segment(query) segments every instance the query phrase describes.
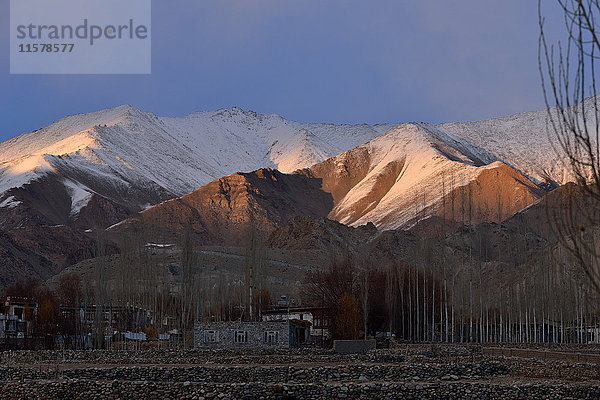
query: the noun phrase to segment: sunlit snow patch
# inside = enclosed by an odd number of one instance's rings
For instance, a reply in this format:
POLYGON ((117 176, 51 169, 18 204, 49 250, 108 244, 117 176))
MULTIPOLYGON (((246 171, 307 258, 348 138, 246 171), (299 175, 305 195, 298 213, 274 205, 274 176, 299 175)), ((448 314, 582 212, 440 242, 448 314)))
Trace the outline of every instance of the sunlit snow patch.
POLYGON ((0 207, 3 208, 13 208, 17 206, 23 202, 16 200, 14 196, 10 196, 8 197, 0 203, 0 207))
POLYGON ((65 180, 64 183, 67 188, 69 188, 71 196, 71 215, 76 215, 88 204, 92 197, 92 193, 91 193, 78 184, 69 180, 65 180))

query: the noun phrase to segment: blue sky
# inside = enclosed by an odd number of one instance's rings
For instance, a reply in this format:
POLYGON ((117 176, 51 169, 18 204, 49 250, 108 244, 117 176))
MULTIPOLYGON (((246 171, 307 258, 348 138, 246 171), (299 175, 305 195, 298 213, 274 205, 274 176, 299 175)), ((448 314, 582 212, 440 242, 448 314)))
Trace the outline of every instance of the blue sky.
MULTIPOLYGON (((42 127, 66 115, 127 104, 161 115, 182 116, 195 111, 237 106, 263 113, 278 113, 286 118, 306 122, 363 123, 420 121, 439 122, 480 119, 543 108, 544 104, 537 67, 537 0, 324 0, 153 0, 153 59, 151 75, 9 75, 8 0, 0 0, 0 140, 42 127)), ((545 2, 546 13, 551 17, 557 16, 553 0, 545 2)), ((558 32, 560 24, 552 24, 549 28, 558 32)))

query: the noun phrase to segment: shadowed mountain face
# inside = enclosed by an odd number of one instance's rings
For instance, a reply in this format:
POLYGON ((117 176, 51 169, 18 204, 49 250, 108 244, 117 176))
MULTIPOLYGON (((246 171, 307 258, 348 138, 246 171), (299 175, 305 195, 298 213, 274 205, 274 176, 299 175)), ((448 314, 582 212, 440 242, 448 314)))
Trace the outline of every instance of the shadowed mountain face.
POLYGON ((60 270, 47 259, 35 253, 35 252, 20 245, 8 235, 0 232, 0 262, 2 266, 2 272, 0 275, 0 288, 5 288, 13 284, 18 280, 22 279, 33 278, 43 280, 51 277, 60 270))
POLYGON ((588 192, 583 188, 574 184, 566 184, 547 194, 536 202, 499 223, 484 223, 461 227, 444 239, 447 245, 466 253, 478 260, 485 262, 498 262, 518 266, 534 263, 546 259, 549 253, 557 251, 557 246, 568 237, 588 232, 593 233, 600 224, 600 212, 588 192))
POLYGON ((245 232, 250 225, 266 233, 270 232, 288 221, 292 217, 300 215, 318 218, 326 216, 333 207, 332 196, 321 190, 321 180, 300 175, 290 175, 269 169, 263 169, 250 173, 238 173, 215 180, 185 196, 167 201, 136 214, 125 221, 109 229, 111 233, 132 231, 139 232, 150 240, 162 238, 173 241, 178 240, 189 226, 200 243, 205 244, 237 244, 245 239, 245 232))
POLYGON ((581 231, 600 225, 600 210, 597 202, 586 189, 573 183, 569 183, 554 190, 532 205, 520 211, 505 221, 506 225, 513 228, 527 231, 554 241, 561 235, 568 235, 577 234, 581 231))
MULTIPOLYGON (((0 289, 9 286, 17 281, 29 278, 44 280, 59 272, 65 267, 86 259, 94 257, 97 246, 95 240, 77 230, 67 226, 60 226, 39 225, 32 223, 4 232, 0 232, 0 263, 2 270, 0 281, 0 289)), ((112 247, 109 251, 114 252, 112 247)))
MULTIPOLYGON (((306 217, 295 217, 272 233, 267 242, 267 247, 292 251, 304 251, 308 252, 317 251, 328 255, 329 259, 339 258, 343 259, 349 257, 359 260, 366 265, 371 265, 375 267, 382 267, 398 261, 413 265, 418 265, 419 259, 419 244, 425 240, 410 232, 399 230, 379 231, 371 224, 355 227, 347 226, 325 218, 317 219, 306 217)), ((436 244, 438 251, 444 245, 433 241, 428 241, 436 244)))
POLYGON ((1 262, 4 267, 2 271, 3 278, 0 282, 0 287, 11 284, 19 280, 27 278, 46 279, 67 266, 96 255, 97 246, 94 237, 78 226, 78 221, 85 221, 86 226, 102 226, 108 221, 119 221, 128 214, 117 205, 99 195, 94 195, 89 199, 86 211, 79 216, 85 219, 77 219, 71 212, 71 203, 68 188, 58 176, 51 174, 19 187, 11 189, 4 194, 0 209, 0 234, 3 238, 0 242, 1 262))
POLYGON ((325 218, 315 218, 303 216, 298 216, 291 219, 286 223, 271 233, 266 244, 268 247, 291 250, 314 250, 341 256, 345 254, 358 254, 362 247, 380 234, 375 225, 371 224, 353 228, 325 218))

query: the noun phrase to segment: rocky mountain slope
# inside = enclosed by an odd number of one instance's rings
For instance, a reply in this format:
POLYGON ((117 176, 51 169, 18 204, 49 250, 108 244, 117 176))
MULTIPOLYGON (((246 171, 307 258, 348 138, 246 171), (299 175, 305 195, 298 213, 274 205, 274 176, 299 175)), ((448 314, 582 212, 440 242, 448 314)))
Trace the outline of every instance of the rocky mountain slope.
POLYGON ((198 243, 206 244, 233 245, 245 242, 249 228, 263 232, 270 232, 285 223, 294 216, 303 215, 317 218, 326 216, 333 206, 332 196, 321 190, 321 180, 296 174, 284 174, 276 170, 268 169, 262 169, 249 173, 237 173, 215 180, 184 196, 170 200, 149 208, 109 228, 108 232, 115 235, 132 231, 147 238, 148 241, 168 240, 177 243, 190 228, 198 243))

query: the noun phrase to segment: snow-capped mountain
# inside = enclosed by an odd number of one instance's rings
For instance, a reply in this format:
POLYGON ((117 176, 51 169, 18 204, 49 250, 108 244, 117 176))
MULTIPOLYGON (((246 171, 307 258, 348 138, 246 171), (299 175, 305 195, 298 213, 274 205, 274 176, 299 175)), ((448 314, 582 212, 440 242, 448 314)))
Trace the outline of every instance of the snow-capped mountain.
POLYGON ((432 124, 402 124, 371 141, 302 171, 306 174, 323 180, 323 190, 333 195, 334 207, 328 217, 348 225, 357 226, 371 222, 381 229, 408 228, 421 220, 435 215, 446 219, 468 223, 487 221, 500 221, 537 200, 542 194, 542 190, 523 174, 501 161, 494 155, 432 124))
POLYGON ((427 211, 440 197, 441 190, 448 192, 473 181, 482 171, 479 167, 493 168, 501 162, 516 168, 538 183, 548 178, 560 182, 566 177, 553 149, 552 137, 548 134, 547 111, 540 111, 484 121, 435 125, 422 123, 399 125, 354 125, 306 124, 290 121, 273 114, 263 115, 237 108, 197 112, 184 117, 161 117, 127 106, 67 117, 43 129, 15 137, 0 144, 0 225, 7 228, 19 222, 2 217, 3 211, 12 210, 28 202, 25 187, 39 186, 43 182, 50 186, 60 186, 60 198, 68 197, 68 210, 59 204, 40 205, 47 223, 68 224, 78 221, 81 228, 112 225, 128 215, 169 199, 184 195, 211 181, 238 171, 248 172, 261 168, 275 168, 283 172, 290 172, 324 162, 311 168, 311 174, 335 177, 335 208, 330 215, 337 220, 354 225, 371 222, 387 227, 403 226, 410 220, 427 217, 427 211), (356 175, 351 182, 344 183, 340 171, 356 175), (384 217, 377 209, 398 210, 384 217), (419 206, 415 206, 416 195, 420 197, 419 206))
POLYGON ((263 169, 248 173, 237 173, 217 179, 184 196, 161 203, 136 214, 108 229, 109 233, 135 232, 153 242, 161 238, 176 242, 190 227, 199 243, 214 245, 234 245, 244 241, 246 228, 253 225, 265 233, 275 231, 296 216, 319 218, 327 217, 350 226, 370 225, 375 230, 410 228, 432 217, 445 221, 472 224, 488 221, 500 222, 539 199, 545 192, 519 171, 497 159, 494 155, 437 127, 425 124, 403 124, 368 142, 308 168, 297 170, 291 174, 283 174, 275 170, 263 169))
POLYGON ((277 168, 285 172, 308 166, 376 137, 392 126, 305 124, 288 121, 277 115, 263 115, 234 108, 210 112, 199 112, 180 118, 163 118, 135 109, 129 105, 111 109, 67 117, 43 129, 18 136, 0 144, 0 190, 3 207, 12 207, 22 200, 8 195, 8 191, 51 175, 59 176, 71 198, 71 214, 76 215, 95 194, 117 203, 131 212, 170 198, 183 195, 217 178, 239 171, 250 171, 265 167, 277 168))
MULTIPOLYGON (((569 166, 564 164, 565 158, 562 154, 561 146, 552 124, 557 124, 561 118, 556 108, 551 109, 520 113, 508 116, 478 121, 466 122, 457 122, 438 125, 438 127, 467 140, 473 144, 485 149, 539 182, 546 182, 558 185, 567 183, 573 179, 569 166)), ((596 130, 597 119, 596 112, 598 98, 590 97, 568 111, 568 116, 577 120, 581 129, 586 123, 592 133, 596 130)))
POLYGON ((111 109, 67 117, 42 129, 0 143, 0 233, 5 231, 6 260, 22 260, 23 268, 44 279, 52 272, 93 255, 97 246, 89 233, 113 225, 124 226, 163 220, 171 224, 175 233, 184 225, 196 222, 196 234, 208 243, 218 244, 221 239, 234 238, 239 226, 252 214, 272 231, 295 215, 331 218, 354 227, 372 222, 380 229, 418 227, 436 220, 464 222, 499 221, 537 200, 543 192, 530 178, 541 180, 547 177, 560 182, 563 176, 547 132, 546 110, 488 121, 449 124, 355 125, 309 124, 290 121, 273 114, 265 115, 236 108, 194 113, 184 117, 160 117, 125 105, 111 109), (253 171, 269 167, 289 174, 269 170, 253 171))

